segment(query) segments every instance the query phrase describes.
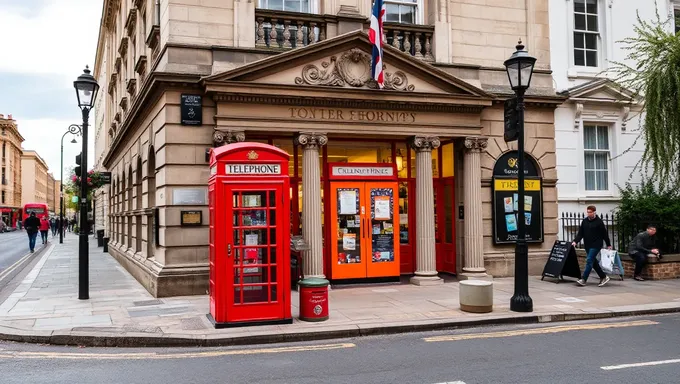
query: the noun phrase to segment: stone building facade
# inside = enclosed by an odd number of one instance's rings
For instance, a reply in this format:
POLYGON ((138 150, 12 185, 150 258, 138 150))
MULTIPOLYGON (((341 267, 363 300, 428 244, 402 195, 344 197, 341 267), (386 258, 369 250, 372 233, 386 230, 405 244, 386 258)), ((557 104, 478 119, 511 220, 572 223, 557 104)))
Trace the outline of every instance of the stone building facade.
POLYGON ((0 114, 0 146, 2 146, 2 157, 0 165, 1 169, 0 186, 0 218, 8 225, 16 228, 16 222, 20 220, 19 211, 21 208, 22 186, 21 158, 22 154, 22 143, 24 139, 19 132, 16 121, 9 115, 5 118, 4 114, 0 114))
POLYGON ((48 203, 48 167, 45 162, 35 150, 24 150, 21 158, 22 170, 22 204, 33 203, 48 203))
POLYGON ((466 277, 507 276, 513 273, 514 246, 493 242, 493 171, 497 159, 517 147, 503 140, 504 103, 512 94, 502 62, 514 52, 518 36, 538 60, 527 98, 526 124, 527 152, 537 165, 542 179, 543 241, 530 245, 530 273, 538 273, 557 234, 557 209, 554 110, 565 98, 555 94, 551 75, 547 0, 472 1, 468 0, 428 0, 388 7, 384 57, 387 89, 377 90, 369 75, 371 47, 367 37, 370 0, 306 1, 285 5, 286 12, 266 2, 163 0, 105 0, 94 74, 99 79, 103 104, 96 112, 97 143, 95 153, 101 167, 112 172, 113 181, 101 199, 105 202, 110 253, 155 296, 203 294, 207 291, 209 224, 187 227, 179 225, 181 210, 199 210, 208 218, 207 191, 209 148, 250 140, 276 145, 291 155, 292 228, 294 234, 302 234, 311 247, 304 254, 305 275, 324 275, 332 257, 324 243, 328 229, 328 165, 333 163, 394 164, 399 179, 401 274, 412 276, 415 284, 437 284, 440 271, 466 277), (199 126, 181 124, 181 95, 202 96, 202 120, 199 126), (189 193, 198 197, 189 202, 184 197, 189 193))
POLYGON ((55 191, 55 186, 56 186, 54 177, 51 173, 47 173, 46 194, 46 199, 48 206, 48 211, 52 216, 57 212, 56 208, 55 191))

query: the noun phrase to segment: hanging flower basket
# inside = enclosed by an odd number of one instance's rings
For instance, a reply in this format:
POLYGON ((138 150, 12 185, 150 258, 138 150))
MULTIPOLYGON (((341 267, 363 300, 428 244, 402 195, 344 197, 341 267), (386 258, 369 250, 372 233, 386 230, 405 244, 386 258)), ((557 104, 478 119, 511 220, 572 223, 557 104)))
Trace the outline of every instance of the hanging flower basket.
MULTIPOLYGON (((96 189, 101 187, 105 185, 102 174, 100 172, 92 170, 88 172, 87 178, 87 182, 88 188, 92 189, 96 189)), ((71 182, 76 190, 80 188, 81 182, 81 178, 75 175, 71 175, 71 182)))

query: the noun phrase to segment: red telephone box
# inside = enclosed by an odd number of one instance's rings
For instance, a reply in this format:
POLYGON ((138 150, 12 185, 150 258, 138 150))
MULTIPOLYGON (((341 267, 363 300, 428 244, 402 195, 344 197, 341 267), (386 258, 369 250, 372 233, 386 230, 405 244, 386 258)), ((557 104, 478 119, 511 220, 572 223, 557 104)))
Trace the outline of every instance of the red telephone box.
POLYGON ((210 233, 210 273, 209 277, 210 317, 216 328, 262 324, 275 324, 292 323, 291 308, 290 259, 290 218, 289 155, 275 146, 257 143, 236 143, 213 149, 211 153, 209 191, 210 233))

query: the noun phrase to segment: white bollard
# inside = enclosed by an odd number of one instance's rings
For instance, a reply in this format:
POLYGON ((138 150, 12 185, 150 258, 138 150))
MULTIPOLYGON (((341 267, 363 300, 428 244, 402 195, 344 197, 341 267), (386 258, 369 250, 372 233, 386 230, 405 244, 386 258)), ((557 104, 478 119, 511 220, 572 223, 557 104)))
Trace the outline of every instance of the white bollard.
POLYGON ((460 309, 465 312, 482 313, 492 312, 493 304, 493 284, 491 281, 479 280, 464 280, 459 282, 459 297, 460 309))

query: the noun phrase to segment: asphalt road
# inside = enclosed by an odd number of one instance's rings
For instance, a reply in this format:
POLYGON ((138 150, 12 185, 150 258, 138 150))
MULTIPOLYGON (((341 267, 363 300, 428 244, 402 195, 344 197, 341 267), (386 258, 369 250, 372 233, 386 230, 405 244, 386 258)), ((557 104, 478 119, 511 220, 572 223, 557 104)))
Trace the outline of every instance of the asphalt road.
POLYGON ((476 384, 520 383, 524 384, 621 383, 678 383, 680 379, 680 314, 670 315, 537 325, 509 326, 326 341, 319 342, 222 348, 113 349, 109 348, 82 348, 0 343, 0 370, 3 383, 145 383, 316 383, 402 383, 425 384, 441 383, 476 384))
MULTIPOLYGON (((28 245, 28 238, 25 231, 21 230, 17 230, 12 232, 0 233, 0 273, 16 262, 22 257, 27 254, 29 250, 28 245)), ((36 244, 37 249, 42 243, 38 237, 36 244)))

